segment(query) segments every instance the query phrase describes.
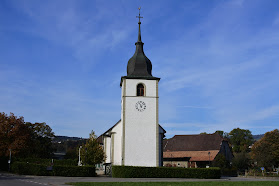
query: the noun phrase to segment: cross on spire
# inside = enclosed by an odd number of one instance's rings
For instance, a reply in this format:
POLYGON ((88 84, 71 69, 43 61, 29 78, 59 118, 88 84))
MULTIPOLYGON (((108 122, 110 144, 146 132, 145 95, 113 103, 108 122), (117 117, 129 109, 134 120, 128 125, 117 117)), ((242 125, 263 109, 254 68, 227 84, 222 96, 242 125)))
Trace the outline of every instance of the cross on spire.
POLYGON ((140 15, 140 11, 141 7, 137 8, 139 9, 139 16, 135 16, 138 18, 139 18, 139 24, 141 24, 140 19, 144 17, 141 17, 140 15))

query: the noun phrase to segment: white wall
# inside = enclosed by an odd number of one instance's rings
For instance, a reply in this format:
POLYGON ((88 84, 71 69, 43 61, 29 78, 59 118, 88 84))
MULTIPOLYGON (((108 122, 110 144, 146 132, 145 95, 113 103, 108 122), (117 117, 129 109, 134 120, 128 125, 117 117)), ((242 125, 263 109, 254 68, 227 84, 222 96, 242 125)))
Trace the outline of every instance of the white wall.
POLYGON ((111 138, 109 137, 104 137, 104 147, 106 158, 105 164, 106 163, 110 163, 111 161, 111 138))
POLYGON ((139 83, 143 83, 144 84, 146 88, 145 93, 147 94, 144 96, 149 97, 156 97, 157 93, 156 88, 156 84, 157 80, 152 80, 134 79, 126 79, 126 96, 136 96, 137 90, 137 86, 139 83))
POLYGON ((158 166, 159 156, 157 146, 159 136, 157 134, 158 121, 157 94, 157 90, 156 86, 157 80, 128 79, 126 79, 126 84, 124 83, 121 88, 127 92, 123 91, 122 100, 125 99, 124 103, 125 113, 122 112, 122 122, 124 118, 125 138, 125 146, 124 161, 125 165, 138 166, 158 166), (136 88, 138 83, 143 83, 145 86, 145 97, 136 96, 136 88), (135 106, 138 101, 144 101, 146 105, 146 109, 141 112, 136 110, 135 106))
POLYGON ((113 164, 116 165, 121 165, 122 159, 122 153, 121 155, 122 151, 122 122, 120 121, 112 130, 114 140, 113 149, 114 149, 113 152, 114 153, 113 156, 114 156, 113 160, 113 164))

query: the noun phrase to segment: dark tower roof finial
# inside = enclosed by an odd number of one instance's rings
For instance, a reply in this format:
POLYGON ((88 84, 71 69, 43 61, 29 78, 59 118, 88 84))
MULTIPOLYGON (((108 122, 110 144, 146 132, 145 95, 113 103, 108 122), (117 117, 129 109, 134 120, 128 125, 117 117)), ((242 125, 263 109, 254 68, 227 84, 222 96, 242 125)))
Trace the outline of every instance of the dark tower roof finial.
POLYGON ((144 53, 143 48, 144 43, 141 40, 141 29, 140 27, 141 23, 140 19, 143 18, 140 14, 141 7, 139 7, 139 16, 135 16, 139 19, 138 25, 139 23, 138 38, 138 39, 136 43, 135 42, 136 48, 134 55, 129 59, 127 66, 127 76, 122 76, 120 86, 122 86, 122 82, 123 78, 132 79, 141 79, 156 80, 160 80, 160 78, 152 76, 152 64, 150 60, 148 59, 144 53))
POLYGON ((134 77, 141 78, 152 77, 152 65, 150 60, 146 57, 144 53, 143 48, 144 43, 141 40, 141 31, 140 27, 141 23, 140 20, 142 18, 140 14, 140 10, 141 8, 139 6, 139 16, 135 16, 139 19, 138 25, 139 24, 138 36, 138 40, 135 44, 136 46, 136 50, 134 54, 130 59, 128 62, 127 69, 127 77, 134 77))
POLYGON ((137 16, 135 17, 139 18, 139 23, 138 21, 139 26, 138 37, 138 41, 136 42, 142 42, 141 39, 141 31, 140 26, 141 22, 140 19, 144 17, 141 17, 140 14, 141 7, 137 8, 139 9, 139 16, 137 16))

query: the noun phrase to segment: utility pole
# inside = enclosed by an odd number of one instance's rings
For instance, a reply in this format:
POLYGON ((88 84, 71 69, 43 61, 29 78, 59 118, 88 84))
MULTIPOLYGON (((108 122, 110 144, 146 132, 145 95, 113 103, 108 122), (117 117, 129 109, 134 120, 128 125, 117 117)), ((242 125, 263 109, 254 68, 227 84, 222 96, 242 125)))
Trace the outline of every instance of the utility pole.
POLYGON ((86 165, 86 160, 87 152, 87 148, 85 148, 85 156, 84 165, 86 165))
POLYGON ((78 166, 82 166, 81 160, 80 151, 82 147, 81 145, 79 148, 79 157, 78 166))
POLYGON ((10 153, 9 160, 8 159, 9 169, 9 173, 10 171, 11 159, 11 149, 9 149, 10 153))

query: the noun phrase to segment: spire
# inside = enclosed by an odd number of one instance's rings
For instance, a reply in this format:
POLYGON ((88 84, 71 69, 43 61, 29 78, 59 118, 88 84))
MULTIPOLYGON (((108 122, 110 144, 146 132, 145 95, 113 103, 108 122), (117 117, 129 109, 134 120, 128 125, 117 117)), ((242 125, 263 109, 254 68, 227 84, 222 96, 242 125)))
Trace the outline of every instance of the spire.
POLYGON ((141 7, 137 8, 139 9, 139 16, 135 16, 138 18, 139 18, 139 23, 138 21, 139 26, 138 37, 138 41, 136 42, 142 42, 141 39, 141 31, 140 26, 141 24, 140 19, 144 17, 141 17, 140 15, 140 11, 141 7))
POLYGON ((136 50, 134 54, 130 59, 128 62, 127 69, 127 76, 132 77, 152 77, 152 66, 151 62, 145 55, 143 50, 143 46, 144 44, 141 39, 141 31, 140 27, 141 23, 140 19, 142 18, 144 18, 140 16, 140 10, 141 8, 139 6, 139 16, 137 16, 135 17, 139 18, 138 26, 139 24, 138 39, 136 43, 135 42, 136 48, 136 50))

